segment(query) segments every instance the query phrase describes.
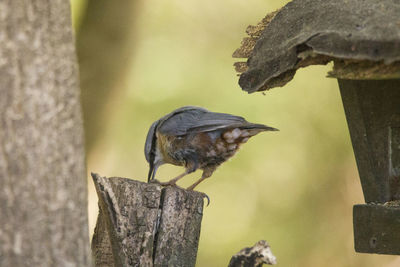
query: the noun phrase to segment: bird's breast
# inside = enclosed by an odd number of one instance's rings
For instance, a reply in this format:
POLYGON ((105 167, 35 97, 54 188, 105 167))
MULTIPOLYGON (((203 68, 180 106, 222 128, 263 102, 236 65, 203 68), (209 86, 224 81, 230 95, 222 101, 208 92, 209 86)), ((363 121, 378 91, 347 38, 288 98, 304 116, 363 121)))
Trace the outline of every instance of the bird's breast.
POLYGON ((176 145, 176 140, 179 138, 172 136, 164 135, 158 132, 156 135, 157 135, 157 145, 164 162, 167 163, 180 166, 184 165, 184 161, 177 157, 176 154, 177 153, 179 149, 176 145))

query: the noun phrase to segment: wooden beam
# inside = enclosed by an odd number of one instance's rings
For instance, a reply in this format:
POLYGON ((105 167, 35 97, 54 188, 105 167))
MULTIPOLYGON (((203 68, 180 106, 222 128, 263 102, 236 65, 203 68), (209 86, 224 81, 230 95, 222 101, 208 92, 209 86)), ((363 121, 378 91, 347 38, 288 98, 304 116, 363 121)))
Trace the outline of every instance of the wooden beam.
POLYGON ((399 221, 400 215, 400 206, 397 204, 376 205, 367 204, 353 206, 353 218, 354 230, 355 248, 356 252, 400 255, 400 225, 399 221))
POLYGON ((386 80, 348 80, 338 79, 348 125, 359 172, 361 182, 366 202, 384 203, 388 201, 400 199, 400 185, 399 181, 400 170, 400 146, 400 79, 386 80))

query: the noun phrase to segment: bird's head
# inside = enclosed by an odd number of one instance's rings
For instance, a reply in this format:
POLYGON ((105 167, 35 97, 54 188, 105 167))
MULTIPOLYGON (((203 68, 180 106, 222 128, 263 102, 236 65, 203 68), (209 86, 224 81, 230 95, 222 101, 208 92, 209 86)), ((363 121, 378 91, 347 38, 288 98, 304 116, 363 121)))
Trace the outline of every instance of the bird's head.
POLYGON ((144 151, 145 153, 145 157, 149 165, 148 181, 149 181, 154 178, 155 172, 156 160, 157 140, 156 132, 157 128, 160 123, 160 120, 156 120, 151 126, 148 132, 146 139, 144 151))

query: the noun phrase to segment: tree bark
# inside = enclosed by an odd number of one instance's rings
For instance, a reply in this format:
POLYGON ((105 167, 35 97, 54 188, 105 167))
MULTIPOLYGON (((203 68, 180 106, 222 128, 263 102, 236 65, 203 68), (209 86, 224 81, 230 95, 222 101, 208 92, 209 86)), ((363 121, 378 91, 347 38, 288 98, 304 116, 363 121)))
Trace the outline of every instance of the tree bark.
POLYGON ((96 266, 195 266, 203 209, 203 193, 188 191, 174 187, 161 188, 159 184, 149 184, 124 178, 107 178, 92 174, 99 198, 100 213, 92 243, 92 248, 96 266), (113 259, 106 262, 104 255, 113 255, 113 259))
POLYGON ((107 230, 107 225, 105 220, 106 218, 100 205, 99 209, 99 213, 95 228, 91 246, 92 252, 93 261, 96 267, 106 267, 115 266, 114 257, 113 259, 112 249, 109 237, 107 230))
POLYGON ((154 257, 154 266, 195 266, 198 244, 200 235, 201 223, 203 211, 203 202, 204 194, 193 191, 188 191, 174 187, 167 187, 162 190, 161 211, 160 223, 157 229, 156 243, 154 257))
POLYGON ((87 216, 87 184, 85 174, 83 132, 79 96, 79 85, 73 35, 71 25, 69 1, 55 0, 51 1, 39 0, 35 1, 5 0, 0 3, 0 159, 0 266, 89 266, 89 250, 87 216))

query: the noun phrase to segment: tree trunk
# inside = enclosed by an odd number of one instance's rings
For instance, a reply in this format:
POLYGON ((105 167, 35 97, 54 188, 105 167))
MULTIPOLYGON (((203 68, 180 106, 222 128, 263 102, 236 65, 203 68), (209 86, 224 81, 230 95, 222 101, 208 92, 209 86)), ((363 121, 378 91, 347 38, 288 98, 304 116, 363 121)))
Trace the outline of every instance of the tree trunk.
POLYGON ((107 178, 92 174, 99 198, 100 211, 92 244, 92 250, 96 266, 195 266, 203 209, 203 194, 195 191, 188 191, 174 187, 161 188, 159 184, 149 184, 123 178, 107 178))
POLYGON ((69 1, 57 0, 48 1, 42 0, 31 1, 15 0, 0 1, 0 176, 0 266, 89 266, 89 250, 87 216, 87 185, 85 170, 83 132, 79 96, 79 85, 73 35, 71 25, 69 1))
POLYGON ((77 48, 80 71, 83 113, 85 123, 86 149, 89 154, 99 136, 104 130, 104 118, 108 117, 111 109, 107 108, 119 95, 123 86, 125 77, 129 70, 130 63, 132 59, 134 48, 136 28, 134 26, 137 17, 135 13, 142 1, 110 0, 89 0, 83 20, 77 36, 77 48))

